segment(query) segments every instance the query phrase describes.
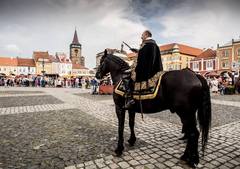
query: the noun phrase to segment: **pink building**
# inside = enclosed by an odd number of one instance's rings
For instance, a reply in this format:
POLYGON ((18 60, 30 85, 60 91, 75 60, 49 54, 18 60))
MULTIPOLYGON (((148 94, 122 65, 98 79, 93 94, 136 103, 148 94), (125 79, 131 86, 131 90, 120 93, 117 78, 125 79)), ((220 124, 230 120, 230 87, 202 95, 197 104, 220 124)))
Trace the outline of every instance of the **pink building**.
POLYGON ((205 73, 216 72, 218 70, 218 66, 216 54, 216 51, 211 49, 208 49, 204 51, 199 55, 195 58, 190 61, 190 68, 194 71, 203 75, 207 74, 205 73))

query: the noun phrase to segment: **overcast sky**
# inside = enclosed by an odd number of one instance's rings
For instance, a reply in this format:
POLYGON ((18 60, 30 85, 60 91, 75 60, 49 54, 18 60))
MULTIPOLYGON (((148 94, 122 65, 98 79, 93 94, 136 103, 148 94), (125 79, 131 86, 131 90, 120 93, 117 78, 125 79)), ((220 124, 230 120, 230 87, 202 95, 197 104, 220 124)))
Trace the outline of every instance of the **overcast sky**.
POLYGON ((240 3, 236 0, 0 0, 0 56, 9 56, 32 57, 33 51, 49 51, 50 55, 56 52, 64 52, 69 54, 69 45, 72 41, 75 28, 77 28, 78 36, 79 40, 82 45, 82 53, 86 60, 86 66, 90 68, 95 67, 95 57, 97 53, 102 51, 106 48, 120 48, 122 41, 125 41, 134 47, 137 48, 141 42, 140 35, 146 29, 152 30, 154 39, 160 44, 172 43, 176 42, 190 45, 195 47, 204 48, 216 47, 217 43, 222 44, 226 43, 232 39, 239 39, 240 33, 240 3))

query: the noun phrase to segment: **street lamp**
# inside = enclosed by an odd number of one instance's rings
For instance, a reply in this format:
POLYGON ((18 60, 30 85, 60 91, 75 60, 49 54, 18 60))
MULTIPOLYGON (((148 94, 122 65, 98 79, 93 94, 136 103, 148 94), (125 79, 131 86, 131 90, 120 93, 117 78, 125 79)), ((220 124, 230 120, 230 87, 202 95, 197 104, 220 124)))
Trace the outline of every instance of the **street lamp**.
POLYGON ((45 72, 44 68, 45 64, 44 58, 42 58, 42 73, 44 77, 45 72))

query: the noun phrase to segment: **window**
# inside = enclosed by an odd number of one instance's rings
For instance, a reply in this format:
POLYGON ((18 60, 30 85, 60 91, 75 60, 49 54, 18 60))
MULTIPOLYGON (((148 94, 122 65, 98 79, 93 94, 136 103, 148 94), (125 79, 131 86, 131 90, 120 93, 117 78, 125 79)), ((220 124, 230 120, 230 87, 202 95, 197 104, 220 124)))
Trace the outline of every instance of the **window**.
POLYGON ((180 70, 181 69, 180 65, 175 65, 175 70, 180 70))
POLYGON ((227 61, 223 61, 222 64, 222 68, 228 68, 229 66, 229 62, 227 61))
POLYGON ((179 61, 180 60, 180 56, 173 56, 172 59, 174 61, 179 61))
POLYGON ((229 51, 228 50, 224 50, 223 53, 223 57, 229 57, 229 51))
POLYGON ((206 63, 206 67, 207 69, 212 68, 213 68, 213 61, 211 60, 207 60, 206 63))
POLYGON ((168 65, 167 68, 169 70, 174 70, 174 65, 168 65))
POLYGON ((199 63, 197 62, 193 62, 193 70, 199 70, 199 63))

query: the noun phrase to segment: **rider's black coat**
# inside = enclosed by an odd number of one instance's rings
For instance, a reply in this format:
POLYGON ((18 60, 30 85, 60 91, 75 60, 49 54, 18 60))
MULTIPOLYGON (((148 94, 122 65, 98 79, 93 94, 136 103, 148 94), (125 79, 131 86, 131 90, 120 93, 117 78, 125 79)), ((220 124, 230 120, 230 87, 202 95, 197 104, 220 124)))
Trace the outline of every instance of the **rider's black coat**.
POLYGON ((162 71, 163 69, 161 58, 160 50, 158 46, 154 40, 150 39, 144 41, 143 44, 138 53, 137 64, 136 69, 135 67, 136 77, 136 82, 146 81, 159 71, 162 71))

